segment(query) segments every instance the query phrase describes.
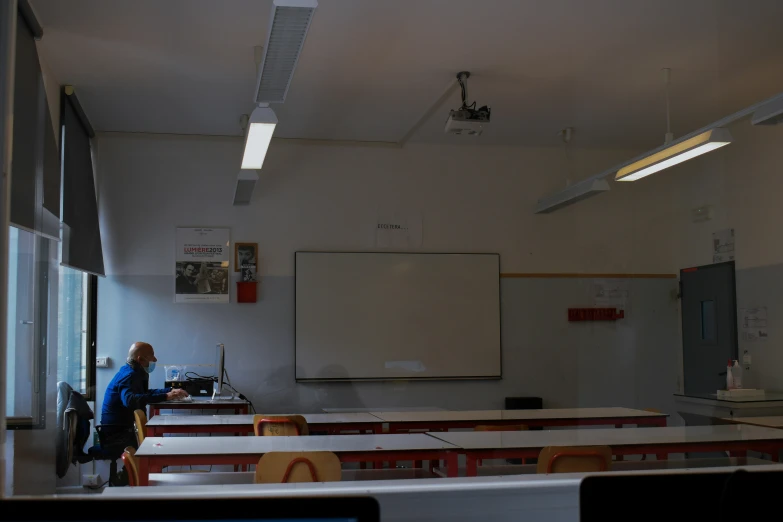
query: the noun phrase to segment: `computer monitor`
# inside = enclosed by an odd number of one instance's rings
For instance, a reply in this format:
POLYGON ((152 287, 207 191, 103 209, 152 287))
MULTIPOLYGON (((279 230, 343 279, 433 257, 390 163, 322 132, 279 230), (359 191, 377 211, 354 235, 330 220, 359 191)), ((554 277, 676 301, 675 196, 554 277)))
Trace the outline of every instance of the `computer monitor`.
POLYGON ((223 380, 225 373, 225 369, 224 365, 225 359, 225 354, 224 345, 221 343, 216 345, 215 356, 215 365, 216 379, 213 385, 213 395, 211 399, 220 398, 222 394, 223 380))
MULTIPOLYGON (((372 497, 324 497, 316 498, 307 496, 284 498, 207 498, 163 499, 153 496, 150 490, 150 497, 118 500, 97 498, 93 500, 58 498, 14 499, 3 500, 3 520, 22 522, 71 522, 82 521, 99 522, 114 521, 137 522, 190 521, 219 522, 380 522, 379 505, 372 497)), ((154 488, 135 488, 153 490, 154 488)))

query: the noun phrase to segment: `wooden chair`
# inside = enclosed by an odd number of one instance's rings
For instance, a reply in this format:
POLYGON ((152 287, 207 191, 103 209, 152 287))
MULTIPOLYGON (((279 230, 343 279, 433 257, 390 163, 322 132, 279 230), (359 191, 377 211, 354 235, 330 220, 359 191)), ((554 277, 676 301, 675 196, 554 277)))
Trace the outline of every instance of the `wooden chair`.
POLYGON ((341 480, 341 464, 337 456, 333 452, 319 451, 311 452, 270 452, 263 455, 257 464, 254 483, 288 483, 311 482, 333 482, 341 480))
POLYGON ((306 421, 304 417, 300 415, 279 416, 269 415, 262 415, 256 414, 253 419, 254 432, 256 436, 290 436, 309 435, 309 429, 306 421))
POLYGON ((138 409, 134 411, 134 418, 136 437, 138 445, 140 446, 144 440, 146 433, 147 416, 144 410, 138 409))
POLYGON ((606 471, 611 467, 612 453, 610 446, 549 446, 542 449, 538 458, 537 473, 566 473, 583 472, 606 471))
POLYGON ((136 486, 139 484, 138 467, 135 457, 135 449, 129 446, 125 448, 124 453, 120 456, 128 475, 129 486, 136 486))

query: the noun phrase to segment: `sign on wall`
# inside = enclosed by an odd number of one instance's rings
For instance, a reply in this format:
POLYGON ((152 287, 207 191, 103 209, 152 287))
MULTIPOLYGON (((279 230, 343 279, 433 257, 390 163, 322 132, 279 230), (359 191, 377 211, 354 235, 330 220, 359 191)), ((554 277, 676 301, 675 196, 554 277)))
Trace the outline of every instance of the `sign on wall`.
POLYGON ((735 260, 735 239, 734 228, 723 230, 713 233, 713 263, 719 263, 735 260))
POLYGON ((229 294, 230 230, 225 228, 176 228, 175 283, 175 303, 229 303, 229 294))
POLYGON ((398 249, 402 250, 421 247, 423 233, 422 228, 422 217, 420 212, 390 212, 379 214, 376 221, 374 239, 376 248, 385 248, 398 249))

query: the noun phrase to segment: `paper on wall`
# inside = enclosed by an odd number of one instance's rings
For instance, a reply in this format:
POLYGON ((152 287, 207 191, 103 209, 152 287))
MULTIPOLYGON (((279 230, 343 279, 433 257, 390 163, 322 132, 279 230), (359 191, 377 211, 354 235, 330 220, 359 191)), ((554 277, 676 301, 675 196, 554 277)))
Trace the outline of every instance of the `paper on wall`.
POLYGON ((735 260, 735 233, 733 228, 723 230, 713 233, 713 263, 719 263, 735 260))
POLYGON ((740 325, 742 340, 750 342, 763 342, 767 340, 768 336, 768 316, 766 305, 753 308, 740 308, 741 318, 740 325))
POLYGON ((592 284, 591 295, 595 307, 626 309, 629 293, 629 281, 625 279, 594 279, 592 284))
POLYGON ((230 231, 226 228, 176 228, 175 284, 175 303, 229 303, 229 269, 230 255, 229 251, 230 231))
POLYGON ((421 247, 423 235, 422 218, 421 213, 417 212, 401 213, 403 212, 392 212, 378 215, 375 228, 375 248, 405 249, 416 248, 421 247))

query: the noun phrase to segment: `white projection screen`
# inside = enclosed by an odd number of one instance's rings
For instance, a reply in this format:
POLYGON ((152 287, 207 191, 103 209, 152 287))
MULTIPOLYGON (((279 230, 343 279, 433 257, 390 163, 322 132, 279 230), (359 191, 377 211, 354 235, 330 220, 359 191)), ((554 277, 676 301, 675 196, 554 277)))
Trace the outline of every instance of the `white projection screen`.
POLYGON ((350 253, 296 252, 295 257, 295 354, 296 381, 418 379, 489 379, 501 377, 501 359, 499 254, 381 253, 350 253))

